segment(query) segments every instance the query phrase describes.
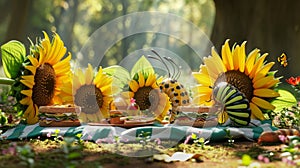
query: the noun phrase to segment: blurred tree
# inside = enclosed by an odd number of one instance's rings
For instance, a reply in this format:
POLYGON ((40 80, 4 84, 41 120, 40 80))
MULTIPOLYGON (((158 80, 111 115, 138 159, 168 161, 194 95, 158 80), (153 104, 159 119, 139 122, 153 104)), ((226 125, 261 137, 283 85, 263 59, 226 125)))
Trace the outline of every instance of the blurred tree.
POLYGON ((11 3, 11 16, 7 30, 6 36, 4 41, 6 41, 6 42, 13 39, 18 40, 23 40, 26 35, 25 32, 26 23, 28 19, 29 8, 31 3, 31 0, 21 0, 23 1, 16 0, 12 0, 11 3))
POLYGON ((278 62, 272 69, 279 69, 277 75, 285 75, 283 79, 296 75, 300 75, 300 69, 297 64, 300 60, 298 55, 298 51, 300 44, 300 9, 299 11, 300 1, 290 0, 254 0, 250 1, 232 0, 227 1, 223 0, 214 0, 216 9, 216 13, 215 22, 211 39, 219 52, 221 46, 225 41, 227 39, 231 39, 230 42, 232 46, 236 41, 239 44, 246 40, 247 42, 247 48, 248 52, 255 48, 259 48, 262 53, 270 53, 266 60, 277 62, 277 57, 281 55, 282 51, 286 53, 289 59, 289 65, 285 68, 281 67, 278 62))

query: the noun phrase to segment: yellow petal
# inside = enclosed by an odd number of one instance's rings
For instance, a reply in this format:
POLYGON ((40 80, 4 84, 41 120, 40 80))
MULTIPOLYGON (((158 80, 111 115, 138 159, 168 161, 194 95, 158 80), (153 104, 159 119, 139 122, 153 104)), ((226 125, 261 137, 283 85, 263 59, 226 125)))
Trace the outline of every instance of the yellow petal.
POLYGON ((32 100, 31 97, 26 97, 21 100, 20 101, 21 104, 26 105, 32 104, 32 100))
POLYGON ((258 59, 255 63, 255 64, 250 74, 250 77, 251 79, 254 78, 254 77, 258 72, 261 68, 267 55, 269 54, 267 53, 264 54, 259 58, 258 59))
POLYGON ((257 97, 253 97, 251 101, 258 106, 264 109, 274 110, 275 108, 275 106, 274 106, 267 101, 261 98, 257 97))
POLYGON ((213 47, 211 50, 212 56, 214 59, 216 66, 215 68, 219 69, 218 70, 218 72, 226 72, 227 70, 224 64, 223 63, 222 59, 221 58, 215 50, 213 47))
POLYGON ((146 81, 145 86, 151 86, 154 82, 155 84, 156 79, 156 75, 151 73, 148 75, 148 77, 146 81))
POLYGON ((261 88, 263 89, 255 89, 253 93, 255 96, 262 97, 272 98, 280 96, 281 95, 277 92, 271 89, 261 88))
POLYGON ((69 55, 64 59, 60 61, 54 65, 53 66, 54 69, 59 69, 63 68, 67 65, 71 63, 69 62, 71 59, 71 55, 69 52, 69 55))
POLYGON ((35 83, 34 80, 34 76, 23 76, 21 77, 25 80, 20 80, 20 82, 24 84, 26 86, 30 88, 34 88, 33 87, 35 83))
POLYGON ((206 86, 198 85, 196 85, 196 86, 192 88, 192 92, 194 93, 203 94, 211 94, 212 93, 212 89, 206 86))
POLYGON ((32 96, 32 90, 31 89, 29 90, 22 90, 21 92, 22 94, 27 96, 30 97, 32 96))
POLYGON ((253 103, 250 102, 251 116, 251 118, 256 118, 260 120, 265 120, 265 118, 262 112, 259 108, 258 106, 253 103))
POLYGON ((262 87, 266 88, 270 88, 274 86, 280 82, 279 79, 273 79, 271 80, 263 86, 262 87))
POLYGON ((36 67, 40 64, 39 63, 37 59, 30 55, 29 54, 28 58, 33 66, 36 67))
POLYGON ((203 85, 206 86, 212 86, 213 84, 212 79, 208 76, 207 75, 198 73, 199 74, 193 74, 194 78, 198 81, 198 83, 203 85))
POLYGON ((207 67, 207 71, 210 78, 216 79, 220 73, 221 73, 223 72, 219 71, 221 69, 216 68, 217 66, 215 63, 215 62, 211 56, 203 58, 203 60, 205 64, 207 67))
POLYGON ((129 86, 132 91, 135 92, 139 89, 139 85, 135 80, 131 80, 129 83, 129 86))
POLYGON ((110 85, 106 85, 106 86, 101 87, 101 92, 105 95, 110 95, 112 93, 111 88, 111 86, 110 85))
POLYGON ((240 65, 239 66, 240 61, 239 58, 240 60, 240 55, 239 54, 240 50, 240 46, 238 44, 234 49, 232 53, 233 65, 234 70, 238 70, 240 65))
POLYGON ((248 76, 251 72, 254 65, 254 63, 260 50, 258 49, 254 49, 248 56, 246 60, 246 65, 245 69, 246 67, 245 71, 248 76))
POLYGON ((227 70, 233 70, 233 64, 232 55, 229 45, 229 40, 228 38, 225 42, 225 43, 222 47, 222 51, 221 49, 222 55, 222 59, 225 66, 227 70))
POLYGON ((266 88, 263 86, 266 86, 270 81, 274 80, 274 76, 268 76, 264 77, 260 79, 255 82, 254 82, 253 86, 255 89, 260 88, 266 88))
POLYGON ((88 64, 88 68, 86 69, 85 78, 86 79, 85 83, 87 84, 91 84, 92 83, 94 74, 93 73, 93 69, 91 65, 92 64, 88 64))
POLYGON ((138 78, 139 87, 144 87, 145 85, 145 79, 141 71, 138 73, 139 79, 138 78))
POLYGON ((244 41, 241 46, 239 52, 239 70, 240 72, 244 72, 245 68, 246 55, 245 50, 246 41, 244 41))
POLYGON ((36 70, 37 68, 34 66, 25 66, 25 69, 29 70, 34 76, 36 72, 36 70))
POLYGON ((269 71, 275 63, 276 62, 270 62, 268 63, 261 68, 255 75, 252 81, 255 82, 259 79, 260 79, 266 76, 269 71))

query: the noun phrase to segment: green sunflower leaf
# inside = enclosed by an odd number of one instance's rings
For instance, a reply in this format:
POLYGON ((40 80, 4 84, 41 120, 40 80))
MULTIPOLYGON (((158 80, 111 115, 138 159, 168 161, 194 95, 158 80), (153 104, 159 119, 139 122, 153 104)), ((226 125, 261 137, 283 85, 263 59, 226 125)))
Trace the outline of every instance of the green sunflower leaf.
POLYGON ((126 84, 127 84, 130 79, 130 75, 127 69, 124 68, 118 65, 114 65, 112 66, 108 66, 110 67, 103 68, 103 72, 104 72, 109 75, 114 77, 117 80, 114 80, 114 84, 122 87, 126 84))
POLYGON ((291 107, 297 105, 297 101, 294 95, 289 92, 289 91, 281 89, 279 89, 278 92, 280 95, 280 97, 278 97, 271 102, 271 104, 275 106, 275 108, 274 112, 279 112, 284 108, 291 107))
POLYGON ((151 64, 146 58, 145 56, 142 56, 134 65, 131 70, 131 73, 130 74, 133 79, 134 75, 140 71, 141 71, 145 74, 144 75, 152 73, 154 74, 155 72, 151 64))
POLYGON ((12 40, 1 46, 2 61, 3 65, 4 72, 6 76, 7 77, 12 79, 16 78, 18 74, 23 62, 24 62, 26 55, 26 51, 25 47, 21 42, 14 40, 12 40))

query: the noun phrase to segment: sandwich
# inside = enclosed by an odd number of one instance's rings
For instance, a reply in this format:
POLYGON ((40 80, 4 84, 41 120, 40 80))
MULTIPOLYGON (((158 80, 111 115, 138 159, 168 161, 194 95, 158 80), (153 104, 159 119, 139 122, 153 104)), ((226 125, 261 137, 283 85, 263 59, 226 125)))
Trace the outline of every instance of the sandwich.
POLYGON ((79 126, 81 125, 77 114, 79 114, 81 110, 82 109, 78 106, 68 105, 55 105, 51 106, 40 106, 39 109, 39 125, 43 127, 66 127, 79 126))

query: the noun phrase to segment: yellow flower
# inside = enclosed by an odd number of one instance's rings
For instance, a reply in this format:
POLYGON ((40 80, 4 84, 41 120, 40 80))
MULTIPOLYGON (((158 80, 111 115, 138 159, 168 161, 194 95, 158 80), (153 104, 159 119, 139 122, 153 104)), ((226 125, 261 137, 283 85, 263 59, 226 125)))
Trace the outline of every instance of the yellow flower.
POLYGON ((79 115, 79 119, 83 122, 100 122, 104 118, 109 118, 109 106, 113 99, 112 95, 114 92, 112 88, 112 77, 107 75, 103 71, 101 66, 98 72, 95 76, 94 74, 93 67, 89 64, 84 73, 81 69, 76 69, 73 76, 73 83, 68 82, 64 84, 64 87, 62 87, 64 98, 62 98, 64 103, 67 104, 71 103, 81 107, 81 112, 79 115))
POLYGON ((266 118, 261 110, 274 110, 275 107, 267 100, 271 98, 279 97, 279 93, 273 90, 274 86, 279 82, 279 79, 275 78, 273 73, 269 73, 271 67, 276 63, 272 62, 267 63, 265 60, 267 53, 261 55, 259 49, 255 49, 246 56, 245 49, 246 41, 241 46, 235 45, 231 51, 229 45, 229 39, 225 43, 222 47, 221 58, 213 48, 210 56, 203 59, 205 65, 200 65, 200 72, 193 72, 193 75, 199 84, 193 90, 195 94, 193 101, 194 104, 211 106, 214 103, 211 101, 212 95, 212 88, 218 84, 218 83, 226 81, 237 88, 240 91, 245 94, 250 103, 251 113, 252 113, 251 117, 263 120, 266 118))
POLYGON ((27 106, 23 116, 27 121, 28 124, 33 124, 38 122, 38 107, 48 105, 59 104, 62 102, 59 95, 61 91, 62 81, 66 81, 70 80, 69 76, 71 72, 70 69, 70 63, 71 55, 69 52, 67 57, 63 59, 65 55, 67 50, 63 42, 60 38, 58 34, 54 33, 53 41, 51 42, 47 34, 43 32, 45 38, 40 41, 40 44, 36 46, 36 50, 33 50, 31 54, 28 57, 30 63, 24 67, 31 73, 21 76, 20 82, 27 87, 23 90, 21 92, 24 96, 20 102, 23 105, 27 106))
POLYGON ((144 74, 143 71, 139 71, 134 75, 133 79, 128 82, 129 87, 129 91, 121 93, 127 99, 134 98, 136 103, 140 108, 140 110, 144 110, 148 109, 151 112, 155 114, 156 118, 156 120, 161 121, 162 121, 167 114, 171 106, 171 104, 167 95, 166 94, 161 92, 158 83, 162 82, 162 78, 156 79, 156 75, 153 73, 144 74))

